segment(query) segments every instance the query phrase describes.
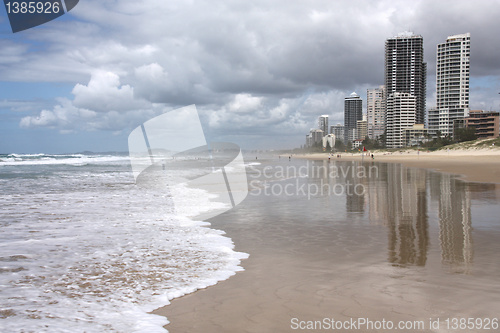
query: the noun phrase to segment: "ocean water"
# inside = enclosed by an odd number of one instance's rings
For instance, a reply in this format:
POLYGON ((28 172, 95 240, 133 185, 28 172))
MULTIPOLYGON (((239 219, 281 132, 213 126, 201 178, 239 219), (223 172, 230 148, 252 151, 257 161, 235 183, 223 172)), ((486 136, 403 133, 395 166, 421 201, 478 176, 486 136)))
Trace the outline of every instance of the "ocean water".
MULTIPOLYGON (((249 255, 233 251, 233 242, 220 231, 208 227, 209 223, 190 219, 177 212, 169 193, 142 188, 135 184, 128 156, 94 155, 53 155, 41 154, 31 155, 12 154, 0 156, 0 328, 5 332, 166 332, 162 326, 168 323, 167 318, 147 313, 168 303, 171 299, 217 283, 241 270, 240 261, 249 255)), ((174 191, 183 194, 184 206, 201 213, 220 208, 208 200, 205 192, 178 184, 174 191)))

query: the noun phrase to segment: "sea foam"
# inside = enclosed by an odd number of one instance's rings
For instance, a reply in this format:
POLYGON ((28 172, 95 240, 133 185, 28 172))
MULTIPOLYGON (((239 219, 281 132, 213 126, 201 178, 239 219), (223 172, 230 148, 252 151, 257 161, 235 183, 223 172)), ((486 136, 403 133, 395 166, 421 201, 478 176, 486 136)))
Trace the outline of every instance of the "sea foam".
MULTIPOLYGON (((22 166, 20 177, 12 178, 6 175, 14 169, 0 169, 0 185, 4 190, 0 195, 0 299, 0 324, 5 332, 72 332, 76 331, 95 332, 111 331, 120 332, 165 332, 163 325, 168 323, 167 318, 147 313, 154 309, 168 304, 171 299, 217 283, 241 270, 240 261, 248 256, 234 251, 232 241, 221 231, 208 228, 208 223, 187 218, 173 205, 169 194, 137 187, 125 162, 117 163, 118 158, 104 156, 101 161, 89 156, 93 164, 76 168, 68 163, 55 165, 42 171, 37 163, 22 166)), ((201 212, 216 208, 202 191, 178 184, 175 189, 185 201, 182 209, 194 207, 201 212)))

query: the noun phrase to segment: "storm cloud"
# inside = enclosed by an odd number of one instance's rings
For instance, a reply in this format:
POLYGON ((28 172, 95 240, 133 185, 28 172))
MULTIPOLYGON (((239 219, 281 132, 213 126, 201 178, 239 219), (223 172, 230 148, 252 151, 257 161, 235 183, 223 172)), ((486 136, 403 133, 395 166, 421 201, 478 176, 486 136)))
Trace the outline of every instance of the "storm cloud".
POLYGON ((3 81, 42 82, 62 82, 73 87, 64 99, 55 99, 51 109, 18 111, 22 128, 48 127, 61 131, 88 131, 105 130, 125 133, 156 114, 195 103, 213 137, 232 140, 244 145, 264 147, 271 137, 284 138, 271 143, 274 148, 298 146, 321 113, 331 115, 330 123, 343 122, 343 99, 354 90, 366 100, 366 89, 379 86, 384 80, 384 44, 386 39, 408 29, 424 37, 425 60, 428 64, 427 109, 434 104, 436 46, 450 35, 471 32, 471 108, 498 109, 500 103, 499 94, 500 60, 496 52, 500 43, 500 1, 480 3, 467 1, 267 1, 107 1, 85 0, 70 13, 74 19, 54 21, 42 27, 25 31, 21 37, 0 39, 0 74, 3 81))

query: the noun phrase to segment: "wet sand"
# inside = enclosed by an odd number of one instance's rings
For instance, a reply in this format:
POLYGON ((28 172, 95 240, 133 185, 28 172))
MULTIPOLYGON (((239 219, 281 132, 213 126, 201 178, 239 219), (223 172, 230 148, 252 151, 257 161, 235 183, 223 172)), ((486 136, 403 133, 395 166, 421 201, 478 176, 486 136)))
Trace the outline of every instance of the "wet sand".
MULTIPOLYGON (((402 332, 454 332, 443 327, 443 319, 454 317, 469 317, 490 318, 498 314, 495 310, 500 302, 497 280, 490 278, 500 273, 500 265, 495 258, 500 246, 494 245, 476 249, 476 258, 483 258, 471 274, 458 274, 453 270, 444 270, 437 223, 428 223, 430 238, 425 266, 402 267, 388 262, 388 227, 383 225, 367 225, 354 214, 328 221, 332 213, 321 212, 319 201, 296 200, 288 204, 288 208, 280 208, 282 198, 249 197, 244 204, 212 220, 212 227, 224 230, 236 245, 236 250, 249 253, 251 257, 243 262, 244 271, 216 285, 172 301, 171 305, 158 309, 154 313, 167 316, 171 323, 165 327, 172 333, 185 332, 219 333, 224 332, 290 332, 303 331, 297 325, 307 325, 309 321, 323 321, 332 318, 340 322, 363 318, 380 324, 383 320, 395 323, 402 321, 425 325, 419 329, 398 330, 402 332), (442 321, 440 328, 434 330, 429 322, 438 318, 442 321)), ((401 157, 392 161, 414 167, 422 165, 451 172, 453 164, 446 160, 420 161, 401 157)), ((476 230, 474 234, 474 244, 498 244, 499 231, 476 230)), ((477 160, 469 162, 471 167, 459 169, 470 179, 482 179, 485 166, 477 160)), ((340 331, 363 332, 383 332, 388 330, 368 328, 364 326, 340 331)), ((488 166, 489 176, 499 177, 494 168, 488 166)), ((317 332, 332 331, 316 329, 317 332)))

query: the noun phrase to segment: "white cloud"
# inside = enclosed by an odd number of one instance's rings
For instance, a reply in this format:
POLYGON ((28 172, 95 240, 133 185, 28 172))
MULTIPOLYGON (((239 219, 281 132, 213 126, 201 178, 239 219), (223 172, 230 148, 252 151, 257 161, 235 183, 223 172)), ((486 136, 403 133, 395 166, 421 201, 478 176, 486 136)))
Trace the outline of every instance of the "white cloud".
POLYGON ((302 137, 312 127, 316 127, 317 115, 326 114, 337 116, 334 120, 339 120, 339 110, 343 110, 343 101, 347 93, 343 92, 313 92, 309 91, 303 96, 288 98, 275 99, 271 97, 255 96, 248 94, 239 94, 219 108, 200 108, 207 116, 210 128, 218 129, 221 135, 281 135, 302 137))
POLYGON ((23 112, 27 112, 31 111, 35 109, 43 109, 44 107, 45 101, 39 100, 12 100, 3 99, 5 100, 0 100, 0 109, 5 108, 5 109, 9 109, 13 111, 21 113, 23 112))
POLYGON ((29 116, 27 117, 23 117, 20 122, 20 126, 25 128, 34 127, 52 127, 58 124, 58 119, 54 112, 47 110, 42 110, 39 116, 33 117, 29 116))
POLYGON ((166 78, 166 73, 165 73, 163 68, 157 63, 151 63, 153 64, 145 65, 141 66, 135 69, 135 74, 138 79, 141 80, 147 81, 147 80, 151 81, 155 83, 162 83, 166 78))
POLYGON ((59 101, 60 104, 56 105, 52 110, 43 110, 38 114, 40 115, 23 117, 20 122, 20 126, 24 128, 45 127, 58 129, 63 132, 72 131, 78 129, 90 130, 91 129, 82 122, 96 117, 96 112, 84 109, 80 109, 74 106, 71 101, 65 98, 60 98, 59 101))
POLYGON ((235 94, 233 101, 229 103, 228 109, 233 112, 240 113, 251 113, 256 111, 262 107, 262 103, 263 97, 256 97, 249 94, 235 94))
POLYGON ((90 131, 101 130, 120 131, 133 128, 145 120, 162 112, 164 107, 134 97, 133 87, 126 85, 121 85, 119 76, 115 73, 98 71, 93 74, 87 85, 77 84, 73 89, 74 99, 58 98, 59 103, 51 110, 43 110, 37 115, 23 117, 20 122, 20 126, 24 128, 45 127, 56 128, 63 133, 78 131, 90 131))
POLYGON ((0 66, 13 65, 22 61, 22 55, 30 49, 27 45, 17 44, 11 41, 5 39, 1 39, 0 42, 0 66))
POLYGON ((98 112, 123 111, 135 110, 143 108, 149 107, 150 103, 144 100, 139 100, 134 97, 134 89, 129 85, 121 85, 119 76, 111 72, 97 71, 92 74, 90 81, 87 85, 78 84, 73 88, 72 92, 74 96, 73 104, 79 108, 89 109, 98 112))

